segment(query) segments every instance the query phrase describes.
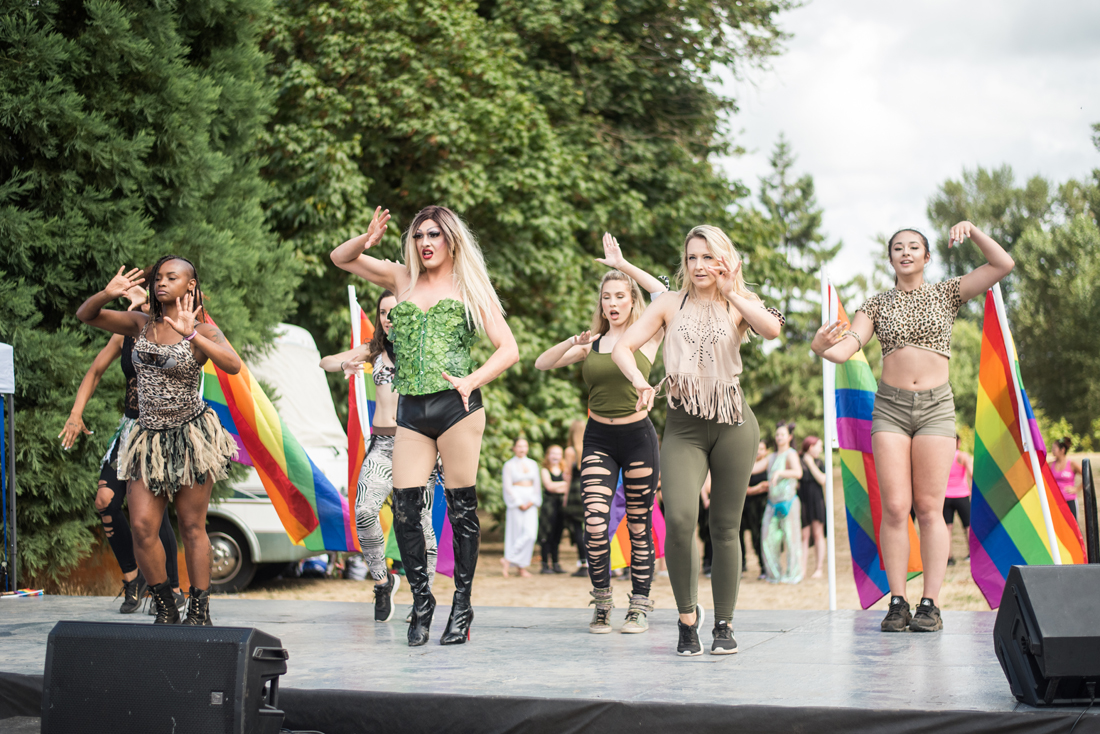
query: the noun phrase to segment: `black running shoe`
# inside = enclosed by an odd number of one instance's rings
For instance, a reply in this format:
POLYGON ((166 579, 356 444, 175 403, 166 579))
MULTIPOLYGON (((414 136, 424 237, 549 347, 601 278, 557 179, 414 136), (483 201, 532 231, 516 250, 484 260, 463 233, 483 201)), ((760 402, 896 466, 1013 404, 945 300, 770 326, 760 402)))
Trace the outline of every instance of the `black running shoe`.
POLYGON ((718 655, 733 654, 738 652, 737 642, 733 636, 733 631, 730 623, 724 620, 720 620, 715 623, 713 631, 714 640, 710 651, 712 655, 718 655))
POLYGON ((394 613, 394 609, 393 598, 400 584, 400 577, 396 574, 387 574, 388 578, 386 584, 376 584, 374 588, 375 602, 375 615, 374 617, 376 622, 388 622, 392 617, 394 613))
POLYGON ((139 569, 135 578, 131 581, 127 582, 123 581, 123 587, 120 593, 124 600, 119 609, 120 613, 129 614, 136 612, 140 607, 141 601, 146 594, 148 586, 142 574, 139 569))
POLYGON ((678 625, 679 639, 677 647, 677 654, 681 656, 697 656, 702 654, 702 648, 699 639, 699 630, 704 622, 705 614, 701 605, 697 605, 696 610, 696 614, 697 618, 695 624, 687 625, 678 620, 678 625))
POLYGON ((909 630, 913 632, 932 632, 942 630, 943 626, 942 620, 939 608, 935 606, 933 600, 929 598, 922 598, 909 625, 909 630))
POLYGON ((887 615, 881 623, 881 631, 886 632, 901 632, 907 630, 913 617, 910 611, 910 606, 904 597, 898 596, 892 596, 890 602, 887 615))

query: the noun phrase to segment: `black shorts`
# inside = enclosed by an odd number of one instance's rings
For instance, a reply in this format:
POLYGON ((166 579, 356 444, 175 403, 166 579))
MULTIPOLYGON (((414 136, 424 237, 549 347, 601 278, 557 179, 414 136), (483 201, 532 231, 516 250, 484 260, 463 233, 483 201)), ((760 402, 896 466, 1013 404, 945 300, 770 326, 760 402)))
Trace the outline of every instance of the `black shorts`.
POLYGON ((414 396, 399 395, 397 414, 397 425, 416 432, 430 439, 434 440, 460 421, 483 406, 479 389, 474 390, 468 398, 469 411, 464 407, 461 395, 454 389, 414 396))
POLYGON ((970 497, 961 497, 959 498, 945 498, 943 515, 944 513, 945 524, 952 524, 956 512, 965 529, 970 527, 970 497))

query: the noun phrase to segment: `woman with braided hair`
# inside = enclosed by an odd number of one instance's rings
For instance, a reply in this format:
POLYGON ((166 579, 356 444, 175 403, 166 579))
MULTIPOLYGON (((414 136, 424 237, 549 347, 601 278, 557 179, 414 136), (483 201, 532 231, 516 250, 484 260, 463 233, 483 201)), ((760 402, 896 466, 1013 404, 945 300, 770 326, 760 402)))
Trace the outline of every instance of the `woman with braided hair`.
POLYGON ((241 369, 241 361, 220 330, 206 322, 196 266, 184 258, 171 255, 160 258, 150 271, 152 297, 149 316, 141 312, 104 310, 104 306, 146 280, 139 269, 120 269, 103 290, 89 298, 76 312, 82 322, 120 335, 136 337, 132 357, 138 381, 139 423, 130 435, 124 455, 119 457, 119 477, 128 480, 127 495, 137 563, 148 583, 157 612, 155 624, 181 622, 167 578, 164 549, 158 536, 167 502, 174 501, 191 584, 185 625, 210 626, 209 599, 211 548, 206 532, 206 515, 214 480, 226 477, 228 461, 237 453, 236 443, 198 393, 203 365, 208 359, 225 372, 236 375, 241 369))

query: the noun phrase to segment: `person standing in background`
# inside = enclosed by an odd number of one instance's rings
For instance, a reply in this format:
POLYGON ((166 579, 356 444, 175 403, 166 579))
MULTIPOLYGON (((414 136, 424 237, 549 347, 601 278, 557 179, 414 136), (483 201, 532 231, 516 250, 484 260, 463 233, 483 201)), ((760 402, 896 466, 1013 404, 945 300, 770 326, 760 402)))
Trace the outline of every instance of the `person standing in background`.
POLYGON ((586 552, 586 542, 584 536, 584 508, 581 484, 581 469, 580 464, 583 453, 583 438, 587 422, 580 420, 575 420, 570 424, 568 444, 565 449, 564 458, 569 486, 564 505, 564 520, 578 554, 577 567, 571 576, 585 579, 589 575, 586 552))
POLYGON ((767 505, 767 495, 768 487, 766 459, 769 453, 768 447, 765 441, 761 440, 758 445, 756 460, 750 479, 739 533, 739 537, 742 553, 742 573, 747 571, 744 536, 745 531, 751 532, 751 540, 759 565, 758 580, 766 580, 763 557, 762 536, 763 515, 767 505))
POLYGON ((800 453, 803 472, 800 482, 798 492, 801 508, 802 575, 806 577, 811 534, 814 546, 816 562, 815 569, 809 578, 822 578, 826 552, 825 536, 826 510, 823 489, 826 479, 823 462, 820 458, 823 450, 823 442, 817 436, 808 436, 803 440, 800 453))
POLYGON ((566 573, 559 563, 559 548, 564 526, 564 504, 570 483, 566 478, 567 467, 564 461, 563 448, 555 444, 549 446, 546 450, 541 471, 543 497, 540 529, 542 564, 541 574, 566 573))
MULTIPOLYGON (((966 559, 969 559, 970 500, 973 467, 973 456, 960 450, 961 438, 956 435, 956 450, 948 480, 945 497, 944 518, 948 532, 949 549, 952 537, 954 516, 957 514, 963 526, 968 548, 966 559)), ((956 561, 949 551, 947 566, 954 566, 956 561)))
POLYGON ((1076 496, 1077 487, 1081 484, 1082 469, 1081 463, 1076 460, 1069 459, 1067 455, 1073 445, 1072 438, 1064 437, 1055 441, 1052 446, 1052 458, 1048 459, 1052 473, 1075 520, 1077 519, 1076 496))
POLYGON ((779 423, 775 432, 776 452, 768 457, 768 504, 764 514, 762 544, 768 582, 797 584, 802 580, 801 543, 801 506, 797 494, 797 487, 803 473, 802 466, 795 451, 790 447, 793 424, 779 423), (781 562, 781 552, 785 545, 787 552, 785 571, 781 562))
POLYGON ((529 445, 523 437, 515 439, 512 449, 515 456, 506 462, 502 471, 504 501, 507 508, 504 545, 504 554, 502 558, 503 576, 508 578, 510 565, 516 567, 520 577, 530 577, 527 568, 531 562, 534 545, 538 535, 538 524, 539 508, 542 503, 542 492, 540 484, 540 468, 534 460, 527 457, 529 445))

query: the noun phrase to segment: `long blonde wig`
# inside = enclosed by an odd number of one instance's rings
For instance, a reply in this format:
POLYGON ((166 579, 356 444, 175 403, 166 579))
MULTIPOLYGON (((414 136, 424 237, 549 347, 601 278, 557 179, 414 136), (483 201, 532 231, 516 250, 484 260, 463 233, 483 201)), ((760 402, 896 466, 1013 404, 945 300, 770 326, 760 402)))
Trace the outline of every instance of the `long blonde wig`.
POLYGON ((423 208, 415 217, 405 233, 403 249, 406 267, 410 276, 409 292, 415 287, 419 274, 424 270, 419 250, 412 238, 423 221, 432 220, 439 226, 454 262, 454 279, 464 304, 467 322, 480 331, 484 331, 484 317, 492 317, 495 308, 503 315, 503 308, 489 277, 482 252, 475 237, 459 216, 447 207, 434 205, 423 208))
MULTIPOLYGON (((710 225, 697 225, 685 237, 682 253, 681 262, 677 277, 692 299, 699 299, 698 290, 688 272, 688 244, 694 239, 701 239, 705 242, 710 253, 717 258, 724 258, 732 268, 743 260, 725 231, 710 225)), ((742 267, 734 277, 734 289, 737 294, 748 299, 758 301, 762 300, 747 287, 742 267)), ((753 330, 747 329, 742 342, 748 341, 753 330)))
POLYGON ((598 292, 596 306, 591 327, 592 332, 599 335, 605 334, 610 328, 610 324, 602 309, 602 298, 604 285, 610 281, 618 281, 626 283, 630 292, 632 302, 631 309, 626 325, 628 327, 635 323, 641 316, 645 308, 644 296, 640 287, 632 278, 617 270, 609 270, 603 277, 598 292))

